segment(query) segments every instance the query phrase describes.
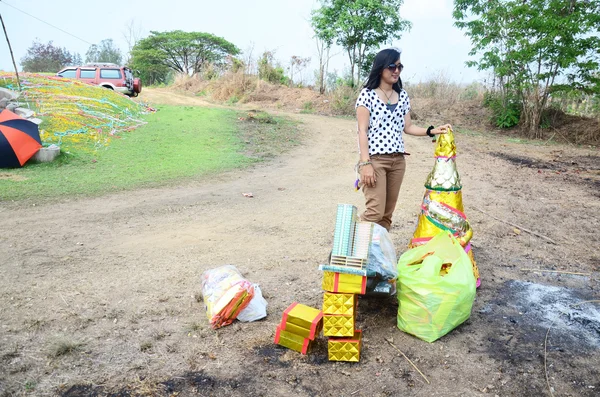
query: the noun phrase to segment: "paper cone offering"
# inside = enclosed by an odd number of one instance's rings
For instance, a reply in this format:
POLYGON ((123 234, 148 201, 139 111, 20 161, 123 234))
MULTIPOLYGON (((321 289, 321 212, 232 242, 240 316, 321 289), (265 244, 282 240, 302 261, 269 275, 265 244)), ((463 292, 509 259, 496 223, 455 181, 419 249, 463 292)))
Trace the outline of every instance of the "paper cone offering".
POLYGON ((462 197, 462 186, 456 165, 456 148, 452 130, 448 129, 447 134, 437 135, 437 142, 435 150, 435 166, 428 176, 425 185, 425 192, 415 232, 408 247, 413 248, 426 243, 441 231, 450 231, 463 247, 471 260, 474 274, 478 287, 480 282, 478 269, 469 243, 473 233, 464 211, 462 197))

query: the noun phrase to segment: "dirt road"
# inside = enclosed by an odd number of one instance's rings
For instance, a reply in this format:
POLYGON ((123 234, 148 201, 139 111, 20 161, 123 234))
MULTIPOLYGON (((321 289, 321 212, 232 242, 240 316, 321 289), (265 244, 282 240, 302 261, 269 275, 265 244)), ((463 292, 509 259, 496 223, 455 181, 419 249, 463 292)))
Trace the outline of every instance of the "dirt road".
MULTIPOLYGON (((325 340, 321 339, 312 355, 304 356, 273 345, 272 339, 283 310, 294 301, 320 308, 322 295, 320 265, 331 250, 336 204, 347 203, 363 208, 362 194, 353 192, 355 148, 354 121, 313 115, 291 115, 301 121, 307 137, 304 144, 281 157, 252 169, 197 180, 175 187, 133 191, 96 198, 0 204, 0 396, 27 395, 86 396, 90 395, 315 396, 550 396, 549 386, 557 396, 592 396, 600 394, 600 311, 597 304, 580 302, 599 299, 600 158, 597 149, 519 144, 497 136, 456 134, 466 214, 474 225, 474 251, 483 278, 470 320, 432 345, 412 337, 396 329, 396 299, 360 299, 358 324, 366 338, 360 364, 327 362, 325 340), (209 328, 199 296, 202 271, 225 264, 234 264, 249 280, 259 283, 269 303, 267 319, 254 323, 236 323, 216 331, 209 328), (384 339, 389 337, 426 375, 429 385, 384 339), (545 336, 551 326, 547 347, 548 381, 544 371, 545 336), (544 269, 585 275, 527 271, 523 269, 544 269), (254 199, 242 196, 252 191, 254 199)), ((426 138, 407 137, 408 168, 391 231, 397 250, 403 253, 413 231, 426 177, 433 164, 433 147, 426 138)), ((144 97, 152 103, 206 104, 195 98, 145 89, 144 97)))

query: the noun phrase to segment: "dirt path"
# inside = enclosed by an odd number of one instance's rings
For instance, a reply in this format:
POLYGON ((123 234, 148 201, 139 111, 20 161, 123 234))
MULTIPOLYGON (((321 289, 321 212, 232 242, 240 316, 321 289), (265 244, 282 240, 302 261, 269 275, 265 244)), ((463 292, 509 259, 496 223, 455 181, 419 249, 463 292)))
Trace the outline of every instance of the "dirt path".
MULTIPOLYGON (((0 397, 25 394, 79 396, 110 394, 185 395, 412 396, 549 395, 544 369, 544 340, 548 327, 553 327, 548 346, 549 381, 556 395, 593 396, 600 392, 600 311, 592 304, 571 307, 581 301, 599 299, 600 243, 599 154, 592 149, 524 145, 482 135, 457 135, 465 209, 475 229, 474 248, 483 279, 470 321, 431 345, 400 332, 395 326, 396 299, 360 299, 358 323, 366 338, 360 364, 328 363, 324 339, 308 357, 272 345, 272 337, 283 310, 295 300, 318 308, 321 304, 321 275, 316 266, 325 261, 331 248, 336 203, 351 203, 363 209, 362 195, 353 191, 355 152, 354 121, 313 115, 296 115, 307 134, 306 144, 271 162, 249 170, 198 180, 176 187, 134 191, 89 199, 66 200, 53 204, 0 204, 0 358, 0 397), (247 278, 260 284, 270 305, 268 319, 255 323, 236 323, 216 331, 209 329, 198 295, 200 273, 223 264, 234 264, 247 278), (428 384, 384 339, 390 336, 432 382, 428 384), (585 276, 521 271, 534 268, 589 273, 585 276), (496 219, 508 221, 544 235, 558 243, 554 244, 496 219), (253 192, 254 198, 244 198, 242 192, 253 192)), ((426 176, 432 165, 432 147, 426 138, 407 137, 408 169, 395 215, 392 236, 398 251, 402 252, 412 234, 426 176)), ((197 98, 145 89, 143 98, 153 104, 207 105, 197 98)))

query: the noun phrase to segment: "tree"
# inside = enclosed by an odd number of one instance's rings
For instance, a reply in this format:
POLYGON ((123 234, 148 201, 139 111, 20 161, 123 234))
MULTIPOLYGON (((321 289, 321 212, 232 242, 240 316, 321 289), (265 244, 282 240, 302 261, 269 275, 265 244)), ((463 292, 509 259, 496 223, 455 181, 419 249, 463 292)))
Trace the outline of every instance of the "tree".
POLYGON ((140 25, 136 25, 135 19, 130 19, 126 25, 125 29, 122 33, 125 40, 127 44, 127 58, 125 63, 129 64, 131 60, 131 53, 133 48, 136 44, 142 37, 142 28, 140 25))
POLYGON ((331 59, 330 52, 332 41, 327 41, 318 37, 315 37, 317 48, 318 57, 319 63, 319 67, 316 73, 316 82, 319 87, 320 94, 324 94, 326 89, 326 78, 328 71, 329 60, 331 59))
POLYGON ((321 7, 313 12, 311 22, 317 38, 329 43, 333 40, 348 53, 353 84, 358 83, 363 75, 366 54, 372 52, 382 44, 401 38, 401 32, 410 29, 411 23, 399 17, 399 9, 404 0, 321 0, 321 7))
POLYGON ((133 62, 137 64, 159 64, 180 73, 191 75, 201 72, 202 68, 210 64, 220 68, 225 64, 227 55, 236 55, 241 52, 235 45, 220 37, 208 33, 196 32, 185 32, 179 30, 167 32, 160 32, 152 31, 150 36, 139 41, 132 50, 133 62))
POLYGON ((122 60, 122 55, 120 49, 115 47, 112 39, 106 39, 101 41, 99 45, 91 45, 86 53, 86 62, 92 62, 110 63, 121 64, 122 60))
MULTIPOLYGON (((294 82, 294 70, 298 73, 299 73, 304 69, 307 67, 310 62, 311 58, 310 57, 304 58, 303 58, 299 56, 293 55, 290 60, 290 86, 293 86, 294 82)), ((302 77, 300 83, 301 84, 303 84, 302 77)))
POLYGON ((289 80, 285 75, 284 70, 281 66, 275 63, 275 51, 265 51, 262 55, 257 61, 258 67, 258 75, 260 79, 270 82, 270 83, 286 85, 288 84, 289 80))
POLYGON ((470 55, 480 55, 480 60, 467 62, 468 66, 475 66, 480 70, 492 70, 506 94, 517 99, 521 105, 520 121, 531 137, 540 138, 540 124, 550 93, 568 89, 600 92, 600 79, 597 74, 600 56, 600 1, 596 0, 455 0, 454 15, 456 26, 465 30, 473 45, 470 55))
POLYGON ((49 41, 46 45, 35 40, 30 48, 29 46, 26 55, 21 59, 22 71, 36 73, 42 72, 55 73, 64 67, 73 63, 73 55, 64 48, 54 46, 52 41, 49 41))

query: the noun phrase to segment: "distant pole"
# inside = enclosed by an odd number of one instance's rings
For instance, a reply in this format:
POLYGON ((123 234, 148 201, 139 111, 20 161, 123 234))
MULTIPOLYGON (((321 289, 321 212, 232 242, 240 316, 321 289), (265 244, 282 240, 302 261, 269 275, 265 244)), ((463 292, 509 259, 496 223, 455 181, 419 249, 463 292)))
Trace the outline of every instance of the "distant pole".
POLYGON ((8 45, 12 60, 16 75, 17 82, 19 90, 20 91, 21 90, 21 86, 18 71, 14 57, 14 56, 10 42, 8 36, 4 22, 0 13, 0 21, 2 25, 4 32, 8 45))

